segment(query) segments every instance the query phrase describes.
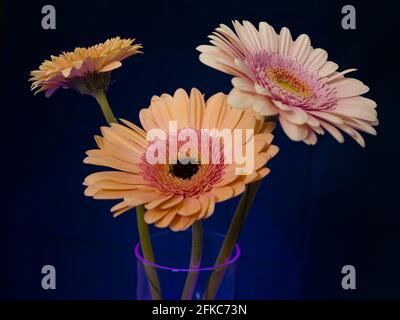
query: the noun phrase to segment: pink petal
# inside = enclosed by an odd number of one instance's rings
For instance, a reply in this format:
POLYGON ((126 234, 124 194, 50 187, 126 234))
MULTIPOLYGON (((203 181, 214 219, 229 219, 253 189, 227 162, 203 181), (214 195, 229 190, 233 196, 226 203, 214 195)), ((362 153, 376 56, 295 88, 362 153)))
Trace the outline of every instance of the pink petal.
POLYGON ((269 51, 273 53, 277 52, 278 42, 278 37, 276 34, 275 30, 270 25, 265 22, 260 22, 259 27, 260 38, 263 49, 269 51))
POLYGON ((360 81, 356 79, 350 78, 345 78, 334 82, 330 83, 331 86, 336 89, 338 98, 354 97, 355 96, 361 95, 369 91, 369 88, 360 81))
POLYGON ((284 116, 280 116, 279 119, 281 125, 284 131, 291 140, 296 141, 300 141, 304 139, 308 134, 310 130, 308 126, 304 125, 298 125, 294 124, 287 120, 286 120, 284 116))
POLYGON ((305 34, 301 34, 296 40, 293 45, 292 54, 293 57, 301 64, 303 64, 308 57, 310 52, 312 48, 310 42, 310 38, 305 34))
POLYGON ((290 52, 292 44, 292 38, 289 29, 285 27, 284 26, 281 30, 279 38, 279 46, 278 44, 279 49, 279 53, 284 56, 288 56, 290 52))

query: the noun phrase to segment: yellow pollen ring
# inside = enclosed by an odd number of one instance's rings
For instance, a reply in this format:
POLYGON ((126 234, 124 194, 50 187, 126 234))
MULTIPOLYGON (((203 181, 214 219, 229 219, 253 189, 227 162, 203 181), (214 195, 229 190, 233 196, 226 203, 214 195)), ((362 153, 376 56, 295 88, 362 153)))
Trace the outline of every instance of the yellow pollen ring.
POLYGON ((303 98, 309 98, 313 96, 313 91, 311 87, 305 82, 298 78, 291 72, 282 68, 278 67, 279 68, 270 68, 265 71, 266 80, 271 81, 282 89, 287 91, 303 98))

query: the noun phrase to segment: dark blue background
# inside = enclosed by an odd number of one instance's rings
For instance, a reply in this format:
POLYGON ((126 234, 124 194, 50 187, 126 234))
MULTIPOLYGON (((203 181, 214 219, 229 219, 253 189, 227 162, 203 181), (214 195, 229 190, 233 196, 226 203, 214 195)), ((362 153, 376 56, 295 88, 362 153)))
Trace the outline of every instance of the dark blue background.
MULTIPOLYGON (((400 298, 399 227, 399 102, 398 33, 399 21, 397 11, 386 1, 356 4, 357 30, 342 30, 341 25, 343 2, 333 1, 170 1, 6 1, 3 5, 1 52, 1 147, 0 298, 12 299, 135 299, 136 266, 132 248, 138 239, 134 210, 114 220, 109 213, 111 201, 95 201, 83 196, 82 180, 97 168, 82 164, 85 151, 94 147, 93 136, 104 122, 94 99, 69 90, 61 90, 48 100, 43 95, 33 96, 28 83, 29 72, 50 55, 79 46, 88 46, 114 36, 134 37, 144 45, 145 54, 125 60, 123 68, 113 72, 114 83, 109 90, 109 99, 117 115, 137 122, 138 109, 147 106, 152 95, 195 86, 208 95, 230 89, 230 77, 201 64, 194 47, 207 42, 207 36, 221 22, 229 24, 231 19, 247 19, 255 23, 264 20, 277 28, 288 26, 294 36, 304 33, 310 34, 314 47, 323 47, 342 69, 353 67, 360 69, 354 75, 372 88, 368 96, 377 101, 380 121, 377 137, 366 136, 367 148, 363 149, 349 138, 342 146, 326 135, 313 147, 289 141, 278 128, 275 141, 282 150, 271 163, 272 172, 264 181, 240 240, 243 251, 237 286, 237 297, 254 299, 357 298, 400 298), (344 291, 341 287, 341 267, 347 264, 355 265, 357 272, 357 290, 344 291), (41 290, 41 266, 51 264, 57 268, 57 290, 41 290), (44 4, 54 4, 57 11, 57 30, 41 29, 41 9, 44 4)), ((237 199, 219 206, 215 215, 205 223, 207 229, 225 232, 237 199)))

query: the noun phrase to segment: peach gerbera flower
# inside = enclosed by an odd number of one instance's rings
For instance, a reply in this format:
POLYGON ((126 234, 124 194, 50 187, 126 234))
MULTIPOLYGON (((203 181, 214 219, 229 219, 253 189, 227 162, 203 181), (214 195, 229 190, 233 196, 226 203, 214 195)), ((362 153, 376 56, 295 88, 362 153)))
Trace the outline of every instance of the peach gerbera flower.
MULTIPOLYGON (((140 120, 144 130, 125 120, 121 120, 125 125, 113 123, 110 127, 101 127, 102 137, 96 137, 99 149, 88 151, 85 163, 113 168, 118 171, 99 172, 89 175, 84 182, 86 188, 85 195, 98 199, 121 199, 123 200, 112 208, 113 215, 117 216, 134 207, 145 204, 145 221, 150 224, 154 223, 158 227, 163 228, 169 226, 173 231, 183 230, 192 225, 195 221, 209 217, 214 211, 215 203, 223 201, 240 194, 245 190, 245 185, 266 176, 270 170, 264 166, 278 151, 278 147, 271 145, 273 124, 265 122, 252 110, 240 110, 232 108, 227 104, 227 96, 221 93, 216 94, 205 101, 203 95, 196 89, 191 89, 190 98, 184 90, 178 89, 173 96, 166 94, 152 97, 150 108, 141 109, 140 120), (162 164, 150 164, 145 155, 154 142, 149 142, 146 136, 150 129, 158 128, 167 133, 171 120, 176 121, 178 130, 189 128, 197 132, 202 129, 254 129, 254 170, 248 175, 237 175, 235 162, 214 164, 213 161, 183 164, 179 161, 162 164)), ((246 148, 250 140, 243 139, 243 147, 246 148)), ((189 151, 189 157, 193 157, 195 152, 189 151)), ((166 135, 166 140, 170 138, 166 135)))
POLYGON ((32 71, 30 81, 33 81, 31 89, 37 91, 34 93, 45 91, 46 98, 50 96, 60 87, 67 88, 73 88, 85 94, 93 94, 97 91, 107 89, 110 79, 110 72, 115 69, 121 66, 121 61, 130 56, 137 54, 142 47, 140 44, 131 45, 135 39, 123 39, 116 37, 107 40, 106 42, 87 48, 77 48, 72 52, 64 52, 58 56, 51 56, 51 60, 46 60, 40 65, 39 70, 32 71))
POLYGON ((229 95, 229 100, 232 106, 240 108, 251 107, 264 116, 279 116, 280 124, 289 138, 295 141, 303 141, 308 144, 314 144, 318 141, 316 134, 323 134, 326 130, 339 142, 345 141, 338 128, 348 134, 362 146, 366 145, 358 130, 375 135, 376 131, 372 126, 378 125, 375 101, 360 96, 370 90, 361 81, 343 76, 356 69, 350 69, 337 73, 338 64, 327 60, 327 52, 319 48, 312 48, 308 35, 302 34, 293 42, 289 29, 283 27, 278 35, 271 26, 264 22, 260 22, 258 31, 250 22, 233 22, 234 31, 222 23, 209 38, 212 45, 203 45, 196 48, 201 52, 200 59, 203 63, 216 69, 235 76, 232 80, 233 88, 229 95))

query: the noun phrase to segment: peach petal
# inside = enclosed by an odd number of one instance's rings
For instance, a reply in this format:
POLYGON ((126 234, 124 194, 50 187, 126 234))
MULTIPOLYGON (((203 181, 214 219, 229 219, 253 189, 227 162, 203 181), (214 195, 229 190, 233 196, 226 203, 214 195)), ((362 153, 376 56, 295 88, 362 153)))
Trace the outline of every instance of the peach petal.
POLYGON ((261 152, 266 146, 266 145, 270 143, 272 139, 272 135, 266 134, 260 134, 254 137, 254 152, 257 153, 261 152))
POLYGON ((162 204, 161 207, 163 209, 167 209, 172 207, 175 206, 183 201, 183 196, 174 196, 173 198, 169 199, 162 204))
POLYGON ((201 195, 198 200, 201 204, 201 211, 198 215, 197 220, 203 219, 205 216, 207 212, 209 205, 209 201, 207 196, 203 195, 201 195))
POLYGON ((250 174, 241 176, 242 177, 242 181, 244 184, 248 184, 252 182, 254 182, 257 177, 257 173, 258 172, 254 171, 250 174))
POLYGON ((268 168, 263 168, 258 171, 257 170, 257 175, 254 181, 257 181, 263 178, 269 174, 271 170, 268 168))
POLYGON ((265 133, 269 133, 273 132, 274 128, 275 130, 276 124, 275 122, 266 121, 268 122, 264 122, 262 127, 260 131, 260 132, 265 133))
POLYGON ((174 116, 178 123, 178 129, 181 128, 186 128, 190 127, 189 110, 189 98, 186 92, 182 89, 177 89, 174 95, 173 106, 173 116, 174 116))
POLYGON ((103 181, 96 182, 93 186, 100 189, 120 190, 132 190, 137 189, 137 185, 131 184, 122 183, 113 181, 105 180, 101 180, 103 181))
POLYGON ((145 205, 145 208, 149 210, 157 207, 164 203, 172 197, 174 196, 172 195, 168 195, 166 196, 161 198, 150 202, 145 205))
POLYGON ((279 151, 279 147, 275 145, 270 145, 267 150, 268 160, 272 159, 279 151))
POLYGON ((130 128, 135 132, 141 135, 145 138, 146 136, 146 132, 142 129, 130 122, 124 119, 118 119, 130 128))
POLYGON ((155 223, 155 226, 159 228, 164 228, 168 226, 175 217, 177 213, 176 210, 171 209, 167 211, 169 212, 168 213, 155 223))
POLYGON ((114 123, 112 123, 111 126, 115 131, 115 132, 119 134, 125 138, 131 143, 130 148, 132 148, 133 147, 138 154, 144 152, 148 145, 148 143, 145 136, 138 132, 136 132, 122 125, 114 123))
POLYGON ((223 121, 227 105, 226 96, 222 93, 217 93, 208 99, 207 104, 206 102, 206 107, 202 124, 202 128, 213 129, 218 128, 223 121))
POLYGON ((209 204, 205 217, 206 218, 210 217, 214 212, 215 208, 215 200, 213 199, 209 199, 209 204))
POLYGON ((84 183, 86 185, 88 185, 96 183, 103 180, 110 180, 123 183, 132 184, 142 184, 146 183, 142 176, 135 174, 128 173, 116 171, 101 171, 103 172, 98 172, 91 174, 85 178, 84 183))
POLYGON ((154 121, 159 129, 164 130, 165 133, 167 133, 169 129, 169 122, 172 117, 171 116, 169 112, 169 108, 165 105, 164 99, 160 99, 156 101, 152 101, 150 108, 151 111, 153 116, 154 121))
POLYGON ((84 195, 87 196, 91 196, 91 197, 95 195, 100 189, 98 187, 92 186, 88 186, 84 191, 84 195))
POLYGON ((87 164, 89 164, 110 167, 114 169, 132 173, 136 173, 140 172, 140 169, 136 166, 132 164, 125 163, 125 162, 107 157, 106 156, 102 157, 88 156, 82 161, 87 164))
POLYGON ((122 63, 119 61, 113 61, 106 65, 98 71, 103 72, 109 72, 122 66, 122 63))
POLYGON ((155 222, 160 220, 168 214, 169 212, 168 210, 164 210, 157 208, 153 208, 151 209, 146 211, 144 217, 144 219, 147 224, 151 224, 155 222))
POLYGON ((124 193, 123 197, 126 204, 132 207, 135 207, 158 199, 163 195, 153 192, 144 192, 140 190, 136 190, 129 193, 124 193))
POLYGON ((227 185, 236 180, 238 177, 234 172, 233 170, 232 173, 230 175, 226 174, 225 175, 220 181, 215 184, 214 183, 214 187, 222 187, 227 185))
POLYGON ((185 230, 189 226, 195 221, 195 218, 191 217, 182 216, 176 215, 172 222, 171 220, 169 227, 170 225, 171 230, 176 232, 185 230))
POLYGON ((112 207, 111 210, 112 214, 114 218, 131 209, 131 207, 126 205, 124 201, 123 201, 118 204, 112 207))
POLYGON ((154 128, 158 128, 158 126, 151 114, 151 111, 146 109, 142 109, 139 113, 139 118, 142 125, 145 130, 148 131, 154 128))
POLYGON ((181 205, 179 209, 178 210, 178 214, 185 216, 193 215, 194 214, 201 210, 201 204, 198 199, 194 198, 185 198, 181 203, 181 205))
POLYGON ((200 91, 195 88, 194 87, 191 91, 190 98, 190 105, 189 109, 190 117, 190 124, 193 128, 198 129, 200 130, 203 117, 205 110, 205 103, 204 98, 200 91))
POLYGON ((236 183, 231 186, 233 190, 233 196, 235 196, 235 197, 241 194, 245 191, 246 188, 244 183, 236 183))
POLYGON ((118 199, 123 199, 127 192, 126 190, 98 190, 93 196, 94 199, 111 199, 109 200, 118 199))
POLYGON ((242 116, 242 111, 237 109, 233 109, 233 108, 227 112, 223 121, 219 127, 218 129, 229 129, 233 130, 236 127, 242 116))
POLYGON ((226 200, 232 197, 233 195, 233 191, 232 187, 228 186, 223 186, 225 187, 214 188, 213 187, 212 192, 215 197, 215 202, 221 202, 226 200))

